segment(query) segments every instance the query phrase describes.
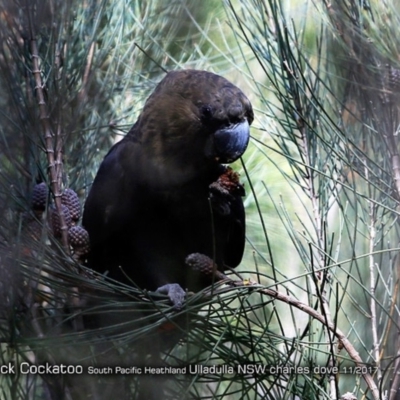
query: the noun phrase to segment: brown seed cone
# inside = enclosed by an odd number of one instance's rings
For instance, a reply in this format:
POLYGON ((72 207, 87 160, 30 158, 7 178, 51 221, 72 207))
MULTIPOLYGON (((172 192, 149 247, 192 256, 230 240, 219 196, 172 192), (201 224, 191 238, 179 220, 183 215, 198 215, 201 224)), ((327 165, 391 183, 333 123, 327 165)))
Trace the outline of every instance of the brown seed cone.
POLYGON ((217 266, 210 257, 200 253, 193 253, 185 258, 185 263, 195 271, 201 272, 203 274, 214 278, 217 280, 223 280, 228 279, 226 275, 217 269, 217 266))
POLYGON ((46 183, 42 181, 42 183, 35 185, 32 192, 32 209, 36 211, 43 211, 45 210, 48 196, 48 188, 46 183))
MULTIPOLYGON (((53 232, 54 236, 59 237, 61 237, 61 222, 60 217, 56 208, 53 204, 50 209, 51 221, 51 225, 53 232)), ((72 223, 70 212, 68 207, 64 205, 62 205, 62 211, 64 215, 64 219, 67 227, 67 229, 71 227, 72 223)))
POLYGON ((89 233, 82 227, 80 226, 72 226, 68 231, 69 240, 70 244, 75 251, 79 251, 80 256, 81 255, 89 253, 90 247, 89 233))
POLYGON ((63 204, 68 207, 71 217, 72 221, 76 222, 80 219, 81 213, 81 207, 80 202, 78 196, 75 191, 69 188, 68 188, 64 190, 64 191, 61 198, 62 204, 63 204))
POLYGON ((214 271, 216 268, 214 263, 212 259, 205 255, 200 253, 192 253, 185 259, 185 263, 194 270, 202 273, 206 275, 212 275, 214 271))

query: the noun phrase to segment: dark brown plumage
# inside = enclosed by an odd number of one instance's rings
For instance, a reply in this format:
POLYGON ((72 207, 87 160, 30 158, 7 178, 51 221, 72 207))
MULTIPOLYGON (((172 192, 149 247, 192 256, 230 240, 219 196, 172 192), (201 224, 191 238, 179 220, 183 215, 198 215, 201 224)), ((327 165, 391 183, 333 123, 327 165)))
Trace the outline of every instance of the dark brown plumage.
POLYGON ((148 99, 140 116, 126 137, 109 151, 100 167, 86 202, 83 218, 83 225, 89 233, 91 244, 89 266, 100 272, 108 271, 110 277, 126 283, 130 280, 143 289, 157 290, 168 293, 175 305, 180 306, 186 289, 196 291, 211 283, 210 278, 192 269, 184 261, 191 253, 200 253, 214 259, 222 272, 227 266, 236 267, 242 259, 245 239, 245 218, 242 200, 243 188, 238 182, 231 181, 236 190, 228 190, 218 182, 229 182, 230 178, 218 179, 223 175, 229 176, 230 172, 223 165, 234 161, 240 157, 246 149, 249 137, 249 126, 254 118, 250 102, 238 88, 222 77, 205 71, 183 70, 168 73, 148 99))

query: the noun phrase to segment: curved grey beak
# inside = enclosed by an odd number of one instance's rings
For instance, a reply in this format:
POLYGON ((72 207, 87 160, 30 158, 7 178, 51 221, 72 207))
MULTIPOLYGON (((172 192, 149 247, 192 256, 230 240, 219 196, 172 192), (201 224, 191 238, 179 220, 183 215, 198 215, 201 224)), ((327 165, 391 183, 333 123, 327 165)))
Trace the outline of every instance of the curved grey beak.
POLYGON ((249 141, 250 133, 248 120, 246 119, 242 122, 217 130, 214 134, 214 140, 215 154, 221 163, 231 163, 238 159, 245 151, 249 141))

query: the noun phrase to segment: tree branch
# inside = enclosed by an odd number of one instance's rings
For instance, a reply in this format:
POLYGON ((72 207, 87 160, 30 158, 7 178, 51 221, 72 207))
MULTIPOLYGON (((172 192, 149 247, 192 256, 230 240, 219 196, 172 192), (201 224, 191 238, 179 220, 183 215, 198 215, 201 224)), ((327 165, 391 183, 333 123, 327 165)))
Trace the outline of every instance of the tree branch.
MULTIPOLYGON (((56 209, 60 219, 61 231, 61 238, 62 244, 66 252, 69 253, 68 232, 68 228, 66 224, 66 220, 62 210, 61 195, 62 195, 58 169, 56 164, 60 164, 60 160, 56 160, 54 148, 54 133, 51 126, 48 108, 45 100, 44 91, 44 84, 41 75, 39 59, 39 54, 36 36, 33 23, 32 7, 27 1, 27 10, 29 25, 29 45, 31 53, 32 63, 32 72, 35 82, 35 90, 39 111, 39 115, 44 134, 46 155, 47 155, 50 184, 54 199, 56 209)), ((61 145, 58 145, 58 153, 60 154, 61 145)))

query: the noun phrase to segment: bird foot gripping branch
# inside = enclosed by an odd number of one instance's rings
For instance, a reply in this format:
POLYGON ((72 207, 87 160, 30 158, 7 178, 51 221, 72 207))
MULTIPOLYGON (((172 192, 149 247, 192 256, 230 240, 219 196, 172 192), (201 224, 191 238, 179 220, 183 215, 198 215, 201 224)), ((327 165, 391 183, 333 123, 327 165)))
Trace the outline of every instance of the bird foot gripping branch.
POLYGON ((169 298, 174 306, 175 309, 180 310, 182 307, 186 293, 180 285, 175 283, 170 283, 172 284, 167 284, 157 288, 156 292, 168 295, 169 298))
POLYGON ((245 152, 249 139, 249 127, 253 120, 252 106, 241 90, 222 77, 205 71, 183 70, 169 72, 150 95, 138 119, 124 139, 115 145, 104 158, 85 204, 83 226, 89 232, 91 249, 88 260, 90 267, 102 273, 107 271, 110 278, 126 283, 133 282, 140 288, 166 293, 177 308, 182 306, 186 290, 198 291, 213 283, 206 268, 199 265, 214 263, 223 269, 234 268, 241 262, 245 241, 245 216, 242 198, 245 193, 237 174, 225 165, 238 159, 245 152))

